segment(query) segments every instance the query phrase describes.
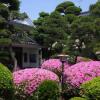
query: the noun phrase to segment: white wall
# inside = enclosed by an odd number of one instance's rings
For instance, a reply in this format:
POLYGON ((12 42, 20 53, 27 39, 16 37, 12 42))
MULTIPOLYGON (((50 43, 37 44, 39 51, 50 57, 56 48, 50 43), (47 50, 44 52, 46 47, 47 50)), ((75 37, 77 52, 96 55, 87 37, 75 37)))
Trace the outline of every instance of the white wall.
POLYGON ((26 68, 31 67, 39 67, 39 61, 40 63, 39 59, 40 55, 39 57, 39 49, 37 48, 25 48, 24 46, 23 51, 23 61, 22 59, 23 63, 23 68, 24 68, 28 67, 26 68), (30 53, 31 54, 36 54, 36 63, 30 63, 29 58, 30 53), (27 62, 24 62, 24 53, 27 53, 27 62))

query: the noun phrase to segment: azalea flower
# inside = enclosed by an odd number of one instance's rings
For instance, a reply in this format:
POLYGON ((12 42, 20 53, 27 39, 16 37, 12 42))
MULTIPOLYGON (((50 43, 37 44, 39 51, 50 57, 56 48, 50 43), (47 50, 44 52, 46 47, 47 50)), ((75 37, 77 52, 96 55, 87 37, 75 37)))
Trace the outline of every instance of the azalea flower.
POLYGON ((23 89, 25 94, 30 94, 31 95, 38 87, 44 80, 53 80, 58 82, 59 80, 58 76, 54 73, 50 71, 44 69, 34 68, 29 68, 31 69, 26 69, 14 72, 13 74, 13 78, 14 84, 15 84, 17 88, 22 88, 22 91, 23 89), (24 87, 21 87, 22 86, 24 87))
POLYGON ((95 77, 100 76, 100 61, 90 61, 88 62, 81 62, 74 65, 73 65, 65 70, 64 76, 65 78, 65 82, 68 83, 72 84, 74 86, 81 86, 79 85, 94 78, 95 77))

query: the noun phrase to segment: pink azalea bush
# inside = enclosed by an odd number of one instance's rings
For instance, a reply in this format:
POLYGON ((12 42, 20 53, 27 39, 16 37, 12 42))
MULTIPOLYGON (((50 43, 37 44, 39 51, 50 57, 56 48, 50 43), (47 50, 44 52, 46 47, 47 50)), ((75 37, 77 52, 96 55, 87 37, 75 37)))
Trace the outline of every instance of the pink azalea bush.
MULTIPOLYGON (((62 68, 62 64, 60 60, 58 59, 50 59, 45 61, 44 61, 41 67, 41 68, 49 70, 55 72, 58 76, 58 73, 61 73, 62 68)), ((64 65, 64 69, 67 69, 69 66, 70 65, 66 62, 64 65)))
POLYGON ((87 62, 81 62, 71 66, 72 67, 67 68, 64 74, 65 74, 65 82, 68 83, 69 83, 74 86, 78 86, 79 88, 80 84, 81 84, 85 82, 94 78, 95 77, 100 76, 100 61, 91 61, 87 62))
POLYGON ((32 95, 32 94, 37 88, 44 80, 53 80, 58 82, 59 81, 58 76, 54 73, 50 71, 44 69, 34 68, 29 68, 31 69, 26 69, 14 72, 13 74, 13 78, 14 84, 15 84, 17 88, 22 88, 22 89, 25 95, 26 94, 32 95))

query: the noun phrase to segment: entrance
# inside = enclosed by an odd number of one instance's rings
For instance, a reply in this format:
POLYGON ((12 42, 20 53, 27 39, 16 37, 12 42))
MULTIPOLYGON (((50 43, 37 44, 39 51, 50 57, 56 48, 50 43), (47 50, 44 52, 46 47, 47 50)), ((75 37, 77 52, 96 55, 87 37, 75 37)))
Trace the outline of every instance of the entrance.
POLYGON ((15 56, 17 60, 17 64, 19 68, 22 68, 22 48, 20 47, 14 47, 13 50, 15 52, 15 56))

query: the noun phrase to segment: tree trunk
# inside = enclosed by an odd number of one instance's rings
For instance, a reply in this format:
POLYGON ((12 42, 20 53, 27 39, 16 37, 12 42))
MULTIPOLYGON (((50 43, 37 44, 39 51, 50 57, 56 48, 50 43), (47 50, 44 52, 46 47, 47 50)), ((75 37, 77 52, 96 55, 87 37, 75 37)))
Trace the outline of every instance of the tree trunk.
POLYGON ((11 45, 10 47, 10 51, 11 57, 13 61, 13 68, 14 66, 13 71, 15 71, 17 70, 17 60, 15 56, 15 53, 13 51, 11 45))

